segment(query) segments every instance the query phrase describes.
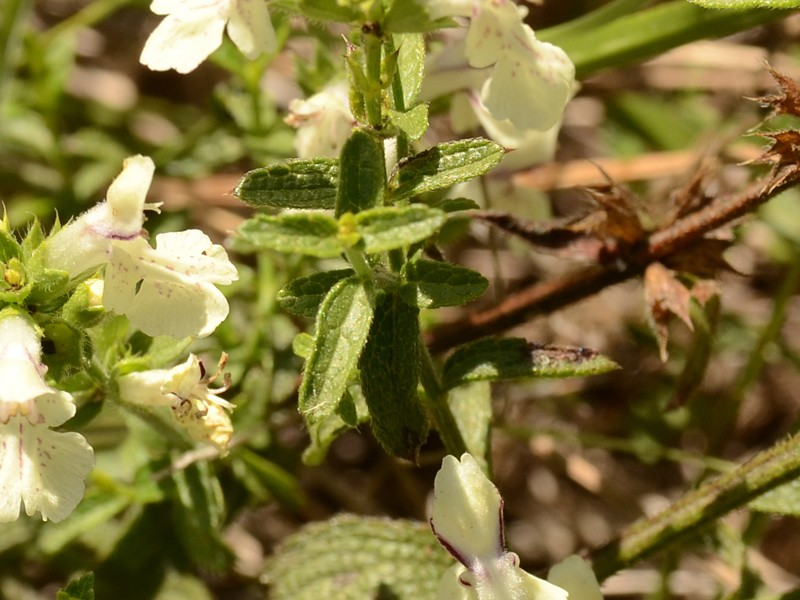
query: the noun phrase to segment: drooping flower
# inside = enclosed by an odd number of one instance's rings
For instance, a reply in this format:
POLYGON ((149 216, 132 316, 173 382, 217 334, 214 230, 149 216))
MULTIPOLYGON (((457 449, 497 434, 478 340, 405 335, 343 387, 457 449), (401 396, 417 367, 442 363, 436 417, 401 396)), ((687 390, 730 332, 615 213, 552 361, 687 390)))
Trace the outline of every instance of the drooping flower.
POLYGON ((156 210, 158 205, 144 203, 154 170, 152 159, 142 156, 135 156, 126 160, 122 172, 109 187, 107 199, 64 227, 44 244, 46 266, 68 272, 72 279, 91 274, 105 264, 102 305, 107 309, 128 316, 133 325, 149 335, 170 335, 177 338, 209 335, 227 316, 229 308, 225 297, 214 285, 228 285, 237 279, 237 272, 223 248, 198 230, 160 234, 156 238, 156 248, 152 248, 142 234, 145 210, 156 210))
POLYGON ((435 478, 431 526, 438 540, 460 562, 447 571, 441 579, 436 600, 568 600, 598 600, 602 598, 595 578, 588 565, 578 557, 571 557, 553 568, 548 582, 520 569, 518 555, 505 549, 501 496, 496 488, 483 473, 473 457, 465 452, 460 461, 453 456, 445 456, 441 469, 435 478))
POLYGON ((8 522, 17 519, 23 504, 28 517, 40 512, 44 520, 60 521, 68 516, 82 498, 84 491, 84 479, 94 465, 93 450, 81 435, 74 432, 55 432, 50 429, 61 425, 75 414, 75 406, 70 394, 51 388, 44 380, 46 368, 41 362, 41 348, 38 334, 30 320, 12 311, 5 311, 0 316, 0 376, 4 382, 0 389, 0 522, 8 522))
POLYGON ((350 110, 346 85, 337 83, 304 100, 298 99, 292 100, 289 105, 289 114, 285 119, 288 124, 296 128, 295 149, 299 158, 329 157, 338 158, 342 146, 347 139, 356 122, 350 110))
POLYGON ((510 0, 428 0, 429 12, 436 18, 444 16, 462 16, 471 18, 466 37, 462 40, 450 40, 444 50, 430 59, 423 93, 423 97, 432 98, 458 90, 467 90, 477 97, 480 105, 475 110, 490 136, 499 131, 512 148, 520 147, 530 131, 542 132, 558 126, 566 104, 573 92, 575 72, 574 66, 561 48, 537 39, 533 30, 521 20, 525 11, 510 0))
POLYGON ((122 376, 118 379, 120 398, 124 401, 144 406, 165 406, 170 408, 172 416, 179 425, 183 427, 192 439, 212 445, 225 452, 230 441, 233 430, 229 413, 234 406, 218 396, 229 388, 230 382, 225 375, 222 387, 212 389, 208 386, 221 375, 227 357, 223 353, 217 374, 207 378, 203 363, 192 353, 189 358, 182 364, 170 369, 159 369, 130 373, 122 376))
POLYGON ((248 59, 252 59, 263 53, 275 51, 276 39, 265 0, 153 0, 150 7, 154 13, 167 16, 149 36, 140 57, 140 62, 152 70, 163 71, 171 69, 184 74, 193 70, 215 50, 221 45, 223 32, 226 28, 230 38, 248 59))

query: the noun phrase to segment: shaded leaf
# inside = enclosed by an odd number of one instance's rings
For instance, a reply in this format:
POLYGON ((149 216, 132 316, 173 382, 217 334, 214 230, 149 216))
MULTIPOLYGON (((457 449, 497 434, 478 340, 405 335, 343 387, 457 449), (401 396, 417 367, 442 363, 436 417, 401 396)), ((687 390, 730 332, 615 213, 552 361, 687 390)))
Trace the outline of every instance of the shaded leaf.
POLYGON ((715 276, 721 271, 736 272, 722 255, 732 245, 733 240, 714 238, 703 238, 687 248, 673 253, 661 261, 665 266, 678 272, 687 273, 704 278, 711 278, 715 276))
POLYGON ((343 146, 339 160, 340 170, 336 201, 336 216, 339 217, 348 212, 355 214, 361 211, 381 205, 386 181, 383 142, 368 129, 355 129, 343 146))
POLYGON ((446 219, 445 214, 441 211, 422 204, 413 204, 408 206, 398 207, 381 207, 368 210, 355 215, 356 230, 364 241, 366 253, 376 253, 406 246, 425 240, 434 234, 444 223, 446 219))
POLYGON ((403 302, 395 293, 382 294, 375 306, 374 317, 367 342, 359 361, 361 387, 369 410, 372 430, 379 443, 390 455, 416 462, 419 449, 427 437, 428 425, 426 413, 417 394, 420 365, 420 341, 418 309, 403 302))
POLYGON ((287 253, 296 253, 318 257, 337 257, 343 250, 339 238, 339 224, 331 217, 323 214, 293 213, 276 216, 257 215, 241 224, 237 232, 238 238, 260 249, 269 249, 287 253))
POLYGON ((234 191, 235 195, 244 202, 257 207, 266 206, 281 208, 316 209, 333 209, 335 204, 338 181, 338 159, 317 158, 310 160, 294 159, 250 171, 246 173, 234 191))
POLYGON ((393 171, 389 184, 395 198, 404 198, 447 187, 475 178, 489 171, 498 164, 505 154, 505 150, 500 145, 482 138, 474 138, 439 144, 422 152, 402 160, 393 171))
POLYGON ((457 306, 465 304, 481 296, 488 286, 488 280, 479 273, 468 268, 440 261, 418 260, 407 264, 405 271, 405 278, 408 283, 401 291, 402 298, 410 304, 422 308, 437 308, 445 306, 457 306))
POLYGON ((584 348, 551 346, 530 343, 521 338, 490 338, 475 341, 460 347, 447 359, 443 369, 443 386, 447 389, 475 381, 495 381, 542 377, 566 377, 596 375, 618 368, 616 363, 592 350, 584 348))
POLYGON ((324 297, 336 283, 354 274, 353 269, 343 269, 315 273, 309 276, 292 280, 277 293, 276 300, 283 309, 300 316, 314 318, 324 297))
POLYGON ((56 600, 94 600, 95 596, 94 589, 94 574, 90 572, 82 576, 69 582, 65 589, 57 591, 56 600))
POLYGON ((360 388, 357 384, 352 384, 347 389, 341 399, 334 413, 318 422, 309 425, 310 446, 303 452, 302 459, 305 465, 318 465, 324 460, 331 443, 344 432, 354 428, 361 424, 369 421, 369 412, 364 398, 360 388))
POLYGON ((298 399, 299 409, 309 424, 314 424, 334 414, 356 366, 368 335, 373 316, 373 311, 366 289, 356 277, 343 279, 333 287, 323 301, 318 312, 313 352, 306 363, 298 399))
POLYGON ((490 437, 492 417, 492 406, 491 387, 489 381, 477 381, 450 389, 448 393, 448 404, 469 453, 474 457, 484 472, 491 472, 489 463, 490 453, 490 437))
POLYGON ((286 539, 276 553, 267 563, 265 574, 270 587, 270 597, 274 600, 317 600, 321 599, 374 600, 378 598, 391 598, 397 600, 419 600, 435 597, 439 580, 453 561, 438 543, 425 523, 346 515, 341 515, 328 521, 310 524, 286 539))
POLYGON ((676 315, 693 331, 693 326, 689 312, 689 304, 691 297, 689 289, 680 282, 671 271, 656 261, 648 266, 644 275, 644 297, 647 306, 652 328, 657 338, 662 361, 666 361, 668 357, 667 345, 668 339, 668 323, 670 314, 676 315))

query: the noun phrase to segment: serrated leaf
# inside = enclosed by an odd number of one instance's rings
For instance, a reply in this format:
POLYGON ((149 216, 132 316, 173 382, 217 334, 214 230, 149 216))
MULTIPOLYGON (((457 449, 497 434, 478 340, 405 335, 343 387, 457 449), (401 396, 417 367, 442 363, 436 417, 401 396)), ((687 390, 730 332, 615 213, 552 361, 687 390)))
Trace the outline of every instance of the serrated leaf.
POLYGON ((418 104, 413 108, 405 112, 401 112, 389 109, 388 114, 388 118, 391 124, 406 134, 409 140, 413 141, 422 137, 427 130, 428 126, 428 108, 426 104, 418 104))
POLYGON ((269 249, 287 253, 296 253, 323 258, 338 256, 342 251, 342 246, 338 238, 339 226, 336 220, 329 216, 321 214, 298 213, 275 216, 265 215, 257 215, 241 224, 237 232, 238 238, 260 249, 269 249))
POLYGON ((375 134, 365 129, 355 129, 343 146, 339 161, 340 169, 336 201, 336 216, 339 217, 348 212, 355 214, 359 212, 382 204, 386 179, 383 143, 375 134))
POLYGON ((300 316, 311 318, 315 317, 321 303, 325 296, 335 284, 354 273, 352 269, 342 269, 315 273, 309 276, 296 279, 291 281, 277 293, 276 300, 283 309, 300 316))
POLYGON ((70 581, 65 589, 57 591, 56 600, 95 600, 94 585, 94 575, 91 571, 77 579, 70 581))
POLYGON ((421 34, 412 33, 408 34, 398 34, 393 37, 398 50, 398 65, 399 83, 402 88, 403 107, 407 108, 413 106, 420 91, 424 77, 425 55, 426 57, 424 38, 421 34))
POLYGON ((715 9, 738 10, 743 10, 757 8, 764 8, 787 9, 800 8, 800 0, 688 0, 705 8, 715 9))
POLYGON ((793 516, 800 516, 800 479, 796 479, 785 484, 779 486, 763 494, 752 501, 748 504, 749 508, 761 512, 793 516))
POLYGON ((404 198, 447 187, 475 178, 489 171, 500 162, 505 153, 503 147, 482 137, 443 143, 400 161, 392 174, 389 184, 395 198, 404 198))
POLYGON ((405 301, 421 308, 437 308, 447 306, 457 306, 465 304, 481 296, 488 286, 488 280, 479 273, 470 269, 460 266, 438 261, 419 260, 407 265, 405 272, 405 277, 408 284, 403 287, 401 293, 405 301))
POLYGON ((427 524, 417 522, 345 515, 341 515, 328 521, 310 524, 286 539, 273 557, 267 562, 265 575, 270 587, 270 599, 275 600, 318 600, 324 598, 340 600, 374 600, 378 598, 391 598, 395 600, 427 600, 435 597, 439 579, 454 562, 436 541, 427 524))
POLYGON ((373 316, 373 312, 367 291, 362 283, 353 277, 341 281, 333 287, 323 301, 318 312, 313 351, 306 364, 298 398, 299 410, 310 425, 334 414, 366 342, 373 316))
POLYGON ((338 176, 338 159, 317 158, 310 160, 295 159, 253 170, 245 174, 233 192, 243 202, 258 207, 266 206, 280 208, 319 209, 332 209, 335 205, 338 176))
POLYGON ((197 462, 184 469, 176 471, 172 477, 175 487, 172 515, 179 541, 194 564, 201 569, 218 574, 224 573, 232 564, 233 555, 221 538, 220 531, 224 518, 224 498, 220 484, 207 462, 197 462))
POLYGON ((444 223, 446 219, 445 214, 441 211, 422 204, 414 204, 403 207, 380 207, 365 211, 355 215, 356 230, 364 241, 366 253, 376 253, 402 247, 422 241, 433 235, 444 223))
POLYGON ((374 316, 368 339, 359 362, 361 386, 369 409, 372 430, 379 443, 392 456, 416 461, 419 449, 427 437, 428 425, 426 413, 417 395, 420 364, 420 343, 418 310, 402 301, 395 293, 381 295, 375 306, 374 316))
POLYGON ((477 381, 494 381, 544 377, 552 378, 597 375, 619 368, 616 363, 592 350, 580 347, 568 347, 548 346, 531 343, 521 338, 484 338, 458 348, 448 359, 443 368, 443 384, 446 390, 462 384, 477 381))

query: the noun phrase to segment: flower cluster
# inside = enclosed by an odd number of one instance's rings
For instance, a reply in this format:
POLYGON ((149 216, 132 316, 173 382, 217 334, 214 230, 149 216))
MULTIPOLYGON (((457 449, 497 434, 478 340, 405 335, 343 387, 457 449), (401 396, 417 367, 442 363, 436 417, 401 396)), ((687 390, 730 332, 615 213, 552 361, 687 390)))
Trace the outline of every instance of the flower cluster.
POLYGON ((435 479, 431 526, 438 540, 460 563, 450 568, 441 579, 436 600, 567 600, 603 600, 595 577, 589 566, 577 556, 572 556, 551 568, 547 581, 531 575, 520 568, 518 555, 505 549, 505 544, 501 497, 497 489, 484 474, 474 458, 466 452, 459 460, 452 456, 446 456, 435 479))

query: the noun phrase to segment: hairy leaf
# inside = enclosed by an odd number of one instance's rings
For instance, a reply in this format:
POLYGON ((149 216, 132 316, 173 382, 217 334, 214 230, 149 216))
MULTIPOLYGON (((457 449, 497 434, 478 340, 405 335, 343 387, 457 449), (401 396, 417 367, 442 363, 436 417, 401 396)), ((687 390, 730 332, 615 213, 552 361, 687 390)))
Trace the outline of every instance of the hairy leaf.
POLYGON ((282 308, 294 314, 305 317, 314 318, 324 297, 334 285, 344 278, 353 275, 353 269, 342 269, 340 270, 324 271, 290 281, 287 285, 278 292, 276 299, 282 308))
POLYGON ((542 377, 557 378, 566 377, 596 375, 618 368, 617 364, 594 351, 584 348, 549 346, 530 343, 521 338, 484 338, 458 348, 446 361, 443 371, 443 385, 448 390, 462 384, 477 381, 495 381, 542 377))
POLYGON ((389 109, 388 116, 390 123, 400 130, 405 133, 409 140, 413 141, 422 137, 428 128, 428 108, 426 104, 419 104, 407 111, 403 112, 389 109))
POLYGON ((306 364, 298 398, 299 409, 309 424, 314 424, 334 414, 357 364, 367 338, 373 314, 367 291, 357 278, 353 277, 341 281, 333 287, 323 301, 318 313, 313 351, 306 364))
POLYGON ((235 195, 244 202, 257 207, 266 206, 281 208, 316 209, 333 209, 335 204, 338 181, 338 159, 317 158, 310 160, 290 160, 247 172, 234 191, 235 195))
POLYGON ((401 161, 392 174, 389 184, 396 198, 404 198, 447 187, 475 178, 489 171, 500 162, 506 151, 501 146, 489 140, 481 138, 475 138, 439 144, 401 161))
POLYGON ((361 211, 378 206, 382 203, 386 181, 383 145, 381 140, 369 130, 356 128, 344 144, 340 157, 340 166, 339 183, 336 200, 336 217, 348 212, 356 214, 361 211))
POLYGON ((237 232, 240 239, 260 249, 271 249, 286 253, 296 253, 319 257, 333 257, 342 253, 342 246, 338 238, 339 226, 336 220, 329 216, 321 214, 295 213, 276 216, 257 215, 241 224, 237 232))
MULTIPOLYGON (((413 33, 409 34, 398 34, 393 37, 398 50, 398 71, 400 83, 402 87, 403 108, 407 109, 415 103, 423 82, 425 61, 425 48, 424 35, 413 33)), ((408 5, 407 1, 403 0, 394 4, 408 5)))
POLYGON ((446 219, 445 214, 441 211, 422 204, 414 204, 409 206, 399 207, 383 207, 371 209, 355 215, 356 229, 364 241, 366 253, 376 253, 402 247, 422 241, 433 235, 444 223, 446 219))
POLYGON ((405 301, 412 305, 422 308, 437 308, 445 306, 457 306, 465 304, 481 296, 488 286, 488 280, 480 274, 468 268, 439 261, 419 260, 407 265, 405 275, 408 284, 404 286, 401 293, 405 301))

